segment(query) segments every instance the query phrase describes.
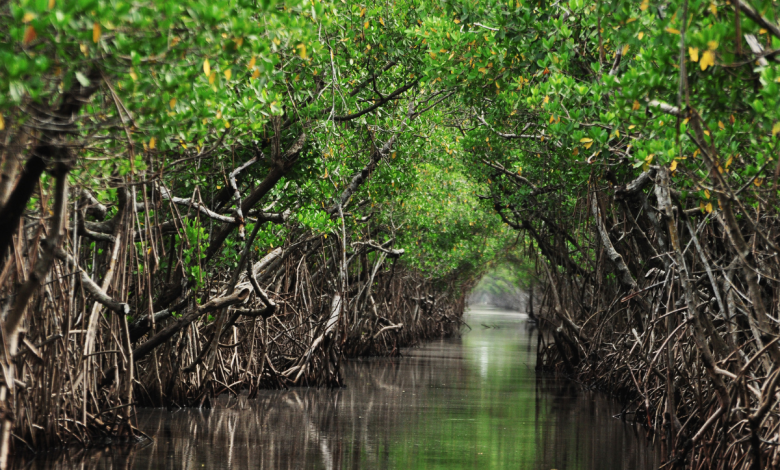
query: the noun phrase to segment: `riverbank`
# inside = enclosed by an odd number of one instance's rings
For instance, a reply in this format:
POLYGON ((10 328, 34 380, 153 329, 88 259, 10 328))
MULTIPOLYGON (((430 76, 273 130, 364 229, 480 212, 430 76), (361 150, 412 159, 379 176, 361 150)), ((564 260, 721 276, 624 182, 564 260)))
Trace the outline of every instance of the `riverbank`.
MULTIPOLYGON (((593 328, 579 330, 579 334, 572 334, 572 330, 551 324, 548 317, 542 319, 542 333, 538 346, 537 370, 574 379, 593 389, 613 397, 623 404, 619 417, 647 429, 651 441, 658 444, 665 468, 676 469, 702 468, 723 469, 748 468, 752 470, 779 468, 780 458, 775 442, 780 425, 774 414, 758 420, 760 411, 751 411, 740 407, 751 399, 746 396, 737 396, 732 406, 734 417, 719 424, 724 411, 718 406, 719 398, 716 391, 686 373, 678 375, 670 371, 663 345, 651 355, 643 352, 641 336, 634 330, 630 334, 615 332, 607 334, 602 331, 593 341, 593 328), (767 466, 760 466, 757 462, 765 462, 767 466)), ((777 375, 773 366, 770 370, 771 380, 763 379, 763 387, 747 387, 761 403, 765 414, 770 407, 777 375)), ((692 345, 677 344, 683 354, 693 356, 692 345)), ((694 369, 702 365, 693 362, 682 365, 694 369)), ((763 378, 753 376, 752 381, 759 381, 763 378)))
MULTIPOLYGON (((63 331, 50 341, 25 341, 17 366, 17 376, 24 380, 16 391, 9 444, 13 453, 45 450, 65 446, 89 447, 141 440, 145 437, 134 421, 137 407, 182 407, 209 408, 220 394, 257 396, 262 390, 301 387, 339 388, 347 385, 341 372, 346 357, 398 355, 399 348, 430 339, 452 336, 459 328, 464 306, 462 288, 455 283, 428 281, 398 261, 403 252, 376 245, 359 245, 352 256, 363 260, 353 269, 356 274, 339 288, 326 280, 340 279, 341 265, 326 257, 331 248, 322 236, 273 250, 245 268, 247 272, 231 270, 213 273, 207 285, 191 286, 179 272, 173 284, 180 286, 155 307, 156 315, 127 319, 117 315, 102 316, 100 303, 92 303, 95 325, 89 317, 71 318, 66 310, 54 308, 34 312, 35 335, 47 337, 50 331, 63 331), (44 392, 54 388, 60 391, 55 394, 44 392)), ((64 298, 89 304, 77 291, 69 290, 67 276, 56 281, 64 298)))

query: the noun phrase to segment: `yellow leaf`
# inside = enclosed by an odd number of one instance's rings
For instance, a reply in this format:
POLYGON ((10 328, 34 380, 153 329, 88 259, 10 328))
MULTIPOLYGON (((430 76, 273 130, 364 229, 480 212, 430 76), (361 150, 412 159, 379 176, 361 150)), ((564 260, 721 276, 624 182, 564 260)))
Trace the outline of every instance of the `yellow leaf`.
POLYGON ((369 27, 369 21, 366 21, 364 24, 364 29, 368 29, 369 27))
POLYGON ((573 156, 577 156, 579 153, 579 148, 575 148, 572 153, 573 156))
POLYGON ((630 46, 628 45, 624 45, 622 49, 622 55, 626 55, 628 51, 630 46))
POLYGON ((733 154, 731 157, 730 155, 725 165, 725 168, 728 168, 733 161, 733 154))
POLYGON ((630 130, 634 129, 636 127, 635 125, 631 125, 627 128, 630 130))
POLYGON ((703 201, 700 201, 700 203, 699 207, 702 213, 703 212, 705 211, 705 205, 703 201))
POLYGON ((455 24, 460 24, 460 20, 458 19, 456 19, 454 20, 455 24))
POLYGON ((709 9, 713 15, 717 16, 717 6, 714 4, 716 3, 710 3, 709 9))
POLYGON ((718 127, 722 130, 726 129, 725 128, 725 126, 723 122, 722 121, 718 121, 718 127))
POLYGON ((549 123, 553 123, 554 119, 554 115, 551 115, 549 121, 549 123))
POLYGON ((590 147, 594 144, 591 142, 589 142, 584 145, 586 149, 592 148, 590 147))
POLYGON ((155 149, 156 145, 156 139, 153 137, 152 137, 149 142, 149 149, 155 149))
POLYGON ((640 103, 636 100, 635 99, 632 106, 632 110, 634 110, 635 111, 640 109, 640 103))
POLYGON ((766 34, 768 31, 766 29, 762 28, 759 30, 759 34, 766 34))
POLYGON ((232 70, 230 69, 228 69, 224 71, 224 75, 226 79, 226 80, 230 80, 232 75, 232 70))
POLYGON ((248 65, 247 68, 251 70, 252 69, 253 69, 256 63, 256 57, 253 56, 248 65))
POLYGON ((640 9, 641 11, 645 11, 648 9, 649 5, 649 0, 643 0, 641 4, 640 5, 640 9))
POLYGON ((22 22, 26 24, 27 23, 31 22, 32 20, 36 18, 36 16, 34 13, 28 12, 23 15, 22 22))
POLYGON ((54 8, 55 4, 55 0, 49 0, 48 3, 48 9, 50 10, 54 8))
POLYGON ((545 96, 544 101, 542 101, 546 104, 549 103, 549 96, 545 96))
POLYGON ((647 165, 652 164, 652 162, 654 158, 654 154, 649 154, 645 159, 647 165))
POLYGON ((775 123, 772 129, 772 135, 775 136, 779 133, 780 133, 780 122, 776 122, 778 123, 775 123))
POLYGON ((255 69, 251 77, 253 79, 257 79, 260 75, 260 73, 259 69, 255 69))
POLYGON ((626 22, 626 24, 629 24, 637 20, 637 19, 638 18, 633 17, 629 18, 626 22))
POLYGON ((665 29, 665 31, 672 34, 676 34, 679 35, 680 33, 680 31, 674 28, 669 27, 665 29))
POLYGON ((299 49, 299 54, 302 59, 306 59, 307 55, 306 47, 304 44, 300 44, 296 47, 299 49))
POLYGON ((477 70, 482 73, 486 73, 487 71, 488 70, 484 67, 482 67, 477 70))
POLYGON ((699 52, 698 48, 690 47, 689 46, 688 50, 691 61, 696 62, 700 61, 699 60, 699 52))
POLYGON ((707 203, 705 207, 705 211, 708 213, 711 213, 713 209, 712 204, 713 203, 707 203))
POLYGON ((700 61, 700 67, 702 71, 706 70, 708 66, 712 66, 715 64, 715 60, 714 53, 710 50, 706 50, 703 54, 700 61))
POLYGON ((762 185, 763 181, 763 179, 761 178, 756 178, 753 183, 754 183, 755 186, 760 187, 762 185))
POLYGON ((708 41, 708 46, 709 50, 716 50, 718 47, 718 42, 716 41, 708 41))
POLYGON ((2 113, 0 113, 0 131, 3 131, 5 128, 5 124, 4 119, 2 113))
POLYGON ((176 98, 172 98, 169 102, 169 105, 171 109, 174 109, 176 104, 177 100, 176 98))
POLYGON ((670 171, 674 172, 676 170, 678 163, 678 161, 677 160, 673 160, 670 166, 670 171))
POLYGON ((704 195, 706 199, 710 199, 710 194, 709 190, 705 189, 704 191, 704 195))
POLYGON ((615 132, 615 136, 618 138, 620 138, 620 134, 619 129, 616 129, 615 132))
POLYGON ((581 138, 580 141, 582 143, 590 143, 594 141, 590 138, 581 138))
POLYGON ((214 84, 216 77, 216 72, 213 71, 209 74, 208 79, 209 84, 214 84))
POLYGON ((98 42, 101 36, 101 27, 99 23, 94 21, 93 26, 93 32, 92 39, 93 37, 93 42, 96 43, 98 42))
POLYGON ((385 26, 385 23, 382 17, 380 17, 379 22, 383 25, 381 26, 385 26))
POLYGON ((211 74, 211 69, 210 64, 208 59, 206 59, 203 63, 203 70, 205 75, 208 76, 211 74))
POLYGON ((362 9, 360 13, 360 17, 363 17, 365 14, 367 10, 365 9, 367 8, 362 8, 362 9))
POLYGON ((231 124, 227 121, 224 122, 224 126, 226 129, 230 128, 231 124))
POLYGON ((644 36, 644 32, 639 32, 637 36, 639 40, 642 40, 644 36))

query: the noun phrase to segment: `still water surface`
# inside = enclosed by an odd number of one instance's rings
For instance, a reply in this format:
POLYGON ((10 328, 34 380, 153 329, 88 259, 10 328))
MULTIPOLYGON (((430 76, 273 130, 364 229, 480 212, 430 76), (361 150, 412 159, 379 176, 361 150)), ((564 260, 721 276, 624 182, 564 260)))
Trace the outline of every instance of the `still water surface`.
POLYGON ((114 469, 406 469, 656 470, 660 463, 660 455, 651 447, 644 430, 611 417, 621 410, 615 403, 567 381, 536 377, 535 371, 536 330, 519 314, 485 307, 472 308, 465 318, 472 328, 458 338, 428 343, 422 347, 406 350, 400 359, 380 358, 348 361, 344 370, 348 388, 337 390, 298 389, 261 392, 256 400, 225 398, 210 410, 140 410, 138 426, 156 439, 153 443, 131 447, 117 447, 58 455, 43 455, 16 468, 43 469, 77 468, 114 469))

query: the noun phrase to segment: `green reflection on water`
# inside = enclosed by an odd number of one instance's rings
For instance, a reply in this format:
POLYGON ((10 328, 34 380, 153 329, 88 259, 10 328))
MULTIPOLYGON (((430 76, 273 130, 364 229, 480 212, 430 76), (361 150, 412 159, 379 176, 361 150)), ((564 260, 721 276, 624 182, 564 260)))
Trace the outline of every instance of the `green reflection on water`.
POLYGON ((400 439, 392 443, 388 449, 390 467, 416 469, 501 468, 530 468, 537 459, 536 423, 543 418, 544 410, 537 410, 534 371, 535 356, 527 346, 536 343, 517 318, 511 319, 490 317, 490 328, 481 327, 479 317, 470 317, 474 330, 463 335, 460 345, 451 342, 442 346, 445 351, 451 348, 462 354, 463 360, 448 362, 437 376, 443 383, 431 385, 424 399, 426 404, 417 418, 395 430, 414 439, 400 439))

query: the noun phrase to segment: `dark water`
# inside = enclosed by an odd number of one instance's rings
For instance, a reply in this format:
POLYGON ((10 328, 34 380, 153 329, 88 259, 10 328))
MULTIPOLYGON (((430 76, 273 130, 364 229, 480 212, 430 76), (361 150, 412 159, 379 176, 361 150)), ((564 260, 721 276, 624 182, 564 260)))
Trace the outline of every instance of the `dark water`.
POLYGON ((344 375, 349 388, 338 390, 300 389, 262 392, 257 400, 222 399, 214 410, 140 410, 138 418, 139 427, 156 440, 144 446, 120 447, 61 455, 42 455, 28 463, 26 468, 185 469, 245 468, 258 469, 464 469, 649 470, 659 468, 660 456, 648 443, 644 430, 611 418, 621 410, 615 403, 566 381, 537 378, 534 372, 536 333, 519 315, 499 310, 483 308, 472 310, 465 320, 473 327, 460 338, 430 343, 418 349, 406 350, 404 358, 348 361, 344 375))

